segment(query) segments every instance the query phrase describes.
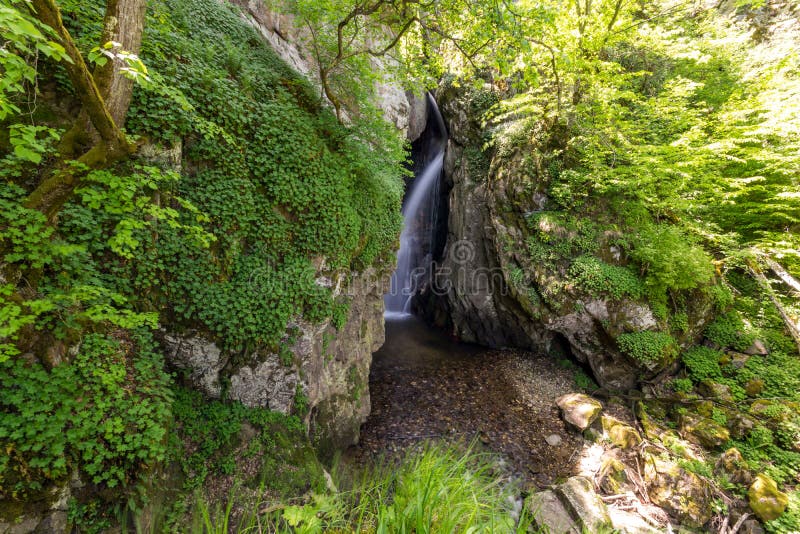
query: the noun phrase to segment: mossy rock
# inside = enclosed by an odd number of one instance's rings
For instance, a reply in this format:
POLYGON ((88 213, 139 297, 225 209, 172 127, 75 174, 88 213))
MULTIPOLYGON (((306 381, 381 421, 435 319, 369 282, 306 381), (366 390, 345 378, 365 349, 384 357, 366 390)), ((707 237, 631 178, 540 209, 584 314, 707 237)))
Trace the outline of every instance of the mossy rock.
POLYGON ((578 393, 570 393, 560 397, 555 401, 562 413, 562 417, 568 424, 582 432, 594 423, 600 416, 603 408, 601 403, 595 399, 584 394, 578 393))
POLYGON ((680 417, 681 432, 693 438, 702 446, 711 449, 719 447, 730 439, 730 433, 726 427, 709 418, 691 414, 686 414, 680 417))
POLYGON ((759 474, 748 490, 748 499, 750 507, 756 515, 763 521, 769 521, 779 518, 784 512, 788 504, 788 495, 779 490, 775 481, 765 474, 759 474))
POLYGON ((637 446, 642 442, 642 438, 634 428, 611 416, 603 415, 601 421, 604 433, 614 445, 622 449, 628 449, 637 446))

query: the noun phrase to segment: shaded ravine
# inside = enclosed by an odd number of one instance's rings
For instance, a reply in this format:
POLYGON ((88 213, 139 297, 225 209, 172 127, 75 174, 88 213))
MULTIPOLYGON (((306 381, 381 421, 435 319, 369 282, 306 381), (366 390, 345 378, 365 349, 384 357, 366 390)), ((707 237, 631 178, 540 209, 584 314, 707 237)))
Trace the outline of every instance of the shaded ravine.
POLYGON ((392 456, 424 440, 477 440, 487 449, 502 455, 522 478, 540 487, 551 483, 558 478, 574 474, 584 442, 581 436, 566 430, 554 402, 557 397, 575 389, 572 371, 559 366, 552 357, 514 350, 491 350, 450 340, 446 335, 429 327, 416 317, 411 316, 404 319, 386 319, 386 343, 374 356, 370 377, 371 414, 362 428, 359 443, 350 449, 348 457, 360 463, 382 456, 392 456), (546 437, 558 435, 560 443, 554 446, 547 443, 546 437))

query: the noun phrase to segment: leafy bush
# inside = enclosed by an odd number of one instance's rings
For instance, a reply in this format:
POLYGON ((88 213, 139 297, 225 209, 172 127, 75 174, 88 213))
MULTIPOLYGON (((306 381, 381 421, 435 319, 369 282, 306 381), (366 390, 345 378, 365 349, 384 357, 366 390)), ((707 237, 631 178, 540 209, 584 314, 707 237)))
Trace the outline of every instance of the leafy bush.
POLYGON ((635 361, 643 365, 662 364, 672 360, 677 355, 678 347, 674 339, 667 333, 651 331, 639 331, 641 332, 625 333, 618 336, 616 340, 621 351, 635 361))
POLYGON ((642 266, 646 273, 645 283, 653 294, 659 295, 666 290, 681 290, 698 288, 707 284, 713 279, 712 257, 701 248, 693 243, 678 227, 665 224, 645 225, 637 229, 638 234, 634 241, 634 248, 630 252, 630 256, 642 266))
POLYGON ((0 446, 7 453, 0 457, 0 495, 4 497, 23 498, 46 487, 47 483, 67 477, 73 468, 78 468, 93 483, 111 487, 133 483, 149 467, 164 459, 166 430, 170 417, 171 394, 169 390, 169 377, 163 370, 163 363, 148 333, 138 333, 130 340, 92 334, 85 336, 73 361, 58 365, 50 373, 40 364, 17 358, 0 364, 0 446))

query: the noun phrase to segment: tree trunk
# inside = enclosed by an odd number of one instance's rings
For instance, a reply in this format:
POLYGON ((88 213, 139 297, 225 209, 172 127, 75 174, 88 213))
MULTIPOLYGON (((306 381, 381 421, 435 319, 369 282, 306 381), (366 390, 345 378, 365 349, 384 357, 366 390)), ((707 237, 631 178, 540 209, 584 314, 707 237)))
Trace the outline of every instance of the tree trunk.
MULTIPOLYGON (((122 50, 138 55, 140 51, 146 11, 146 0, 107 0, 101 47, 105 42, 113 41, 121 44, 122 50)), ((94 77, 102 96, 111 115, 118 127, 123 128, 133 91, 134 81, 122 75, 121 69, 124 65, 119 61, 109 61, 104 66, 95 68, 94 77)))
MULTIPOLYGON (((77 160, 89 169, 106 167, 134 152, 136 146, 131 144, 116 122, 111 110, 106 103, 106 95, 115 90, 113 80, 122 76, 118 66, 109 69, 109 73, 99 78, 102 83, 98 84, 64 25, 58 8, 53 0, 31 0, 36 16, 44 23, 53 29, 72 62, 63 62, 69 78, 82 104, 81 117, 87 117, 99 137, 98 141, 77 160)), ((61 163, 30 195, 26 201, 26 207, 44 212, 51 224, 55 224, 57 214, 79 184, 85 170, 61 163)), ((132 34, 138 31, 134 44, 139 47, 143 25, 143 7, 146 0, 118 0, 119 6, 113 0, 109 0, 109 5, 114 4, 115 13, 122 15, 118 23, 109 23, 110 16, 106 16, 107 28, 128 39, 133 39, 132 34)), ((123 119, 130 101, 131 85, 117 102, 117 107, 114 111, 123 119)), ((66 135, 70 136, 77 130, 86 130, 78 126, 66 135)), ((86 121, 79 118, 76 127, 86 121)))

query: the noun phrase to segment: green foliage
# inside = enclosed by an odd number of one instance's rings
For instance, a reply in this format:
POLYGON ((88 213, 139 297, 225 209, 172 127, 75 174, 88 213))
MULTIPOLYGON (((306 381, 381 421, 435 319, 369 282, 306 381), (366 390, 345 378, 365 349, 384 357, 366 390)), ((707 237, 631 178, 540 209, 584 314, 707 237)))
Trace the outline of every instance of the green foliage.
MULTIPOLYGON (((63 46, 55 41, 55 32, 32 15, 25 0, 9 0, 0 5, 0 27, 3 37, 3 48, 0 54, 0 109, 0 122, 11 115, 20 113, 21 109, 13 100, 15 96, 25 92, 27 84, 34 85, 36 76, 35 57, 40 53, 56 61, 65 60, 70 61, 66 55, 63 46)), ((14 147, 23 147, 20 155, 37 163, 37 152, 28 148, 23 144, 19 144, 14 147)), ((18 124, 17 128, 27 128, 18 124)))
POLYGON ((689 393, 693 388, 693 384, 691 379, 685 378, 677 378, 672 381, 672 386, 674 391, 682 393, 689 393))
POLYGON ((304 427, 298 418, 259 408, 247 408, 239 403, 226 403, 218 401, 206 401, 199 392, 178 388, 175 392, 175 402, 172 408, 176 424, 176 432, 170 436, 170 447, 171 459, 180 465, 184 475, 184 488, 188 490, 201 487, 210 474, 234 474, 237 469, 237 449, 241 444, 240 434, 244 424, 252 426, 257 432, 254 442, 265 468, 272 475, 262 481, 271 489, 291 494, 294 490, 301 493, 316 479, 315 470, 306 463, 316 464, 303 453, 307 448, 304 427))
POLYGON ((697 346, 689 349, 682 356, 682 360, 691 378, 696 382, 700 382, 707 379, 717 380, 722 378, 722 371, 719 364, 719 360, 722 355, 719 351, 703 346, 697 346))
POLYGON ((626 333, 620 334, 617 338, 617 342, 621 351, 635 361, 643 365, 660 364, 671 361, 677 354, 678 348, 674 339, 668 334, 663 332, 647 331, 642 331, 638 332, 626 333))
POLYGON ((518 523, 513 519, 509 497, 515 489, 498 476, 496 459, 486 454, 477 453, 471 447, 465 451, 456 446, 430 444, 418 450, 407 453, 399 465, 389 461, 365 469, 363 473, 341 477, 338 471, 333 472, 342 491, 333 495, 316 495, 306 504, 288 506, 272 514, 269 518, 272 528, 278 532, 295 532, 316 533, 332 531, 375 532, 497 532, 525 532, 530 519, 524 514, 518 523))
POLYGON ((705 336, 711 341, 720 347, 725 348, 732 348, 741 351, 745 350, 753 343, 754 335, 750 332, 748 332, 739 314, 734 311, 719 316, 711 323, 707 327, 705 331, 705 336))
POLYGON ((23 498, 44 489, 49 481, 63 480, 76 467, 92 482, 109 488, 134 483, 147 468, 164 459, 166 429, 170 416, 171 395, 168 388, 169 380, 149 334, 141 332, 128 339, 117 340, 98 334, 86 335, 72 361, 56 366, 50 373, 40 365, 17 358, 1 364, 0 386, 0 445, 6 453, 0 460, 0 495, 6 498, 23 498))
POLYGON ((673 226, 661 224, 662 225, 646 225, 639 228, 630 254, 632 258, 641 264, 645 273, 645 283, 652 295, 660 295, 666 290, 679 290, 692 289, 706 285, 712 280, 713 272, 710 255, 701 248, 692 244, 685 234, 673 226))
POLYGON ((643 288, 639 278, 627 268, 608 264, 593 256, 585 255, 577 258, 571 265, 569 273, 579 287, 594 296, 598 296, 602 293, 606 293, 616 300, 628 297, 636 299, 642 295, 643 288))

